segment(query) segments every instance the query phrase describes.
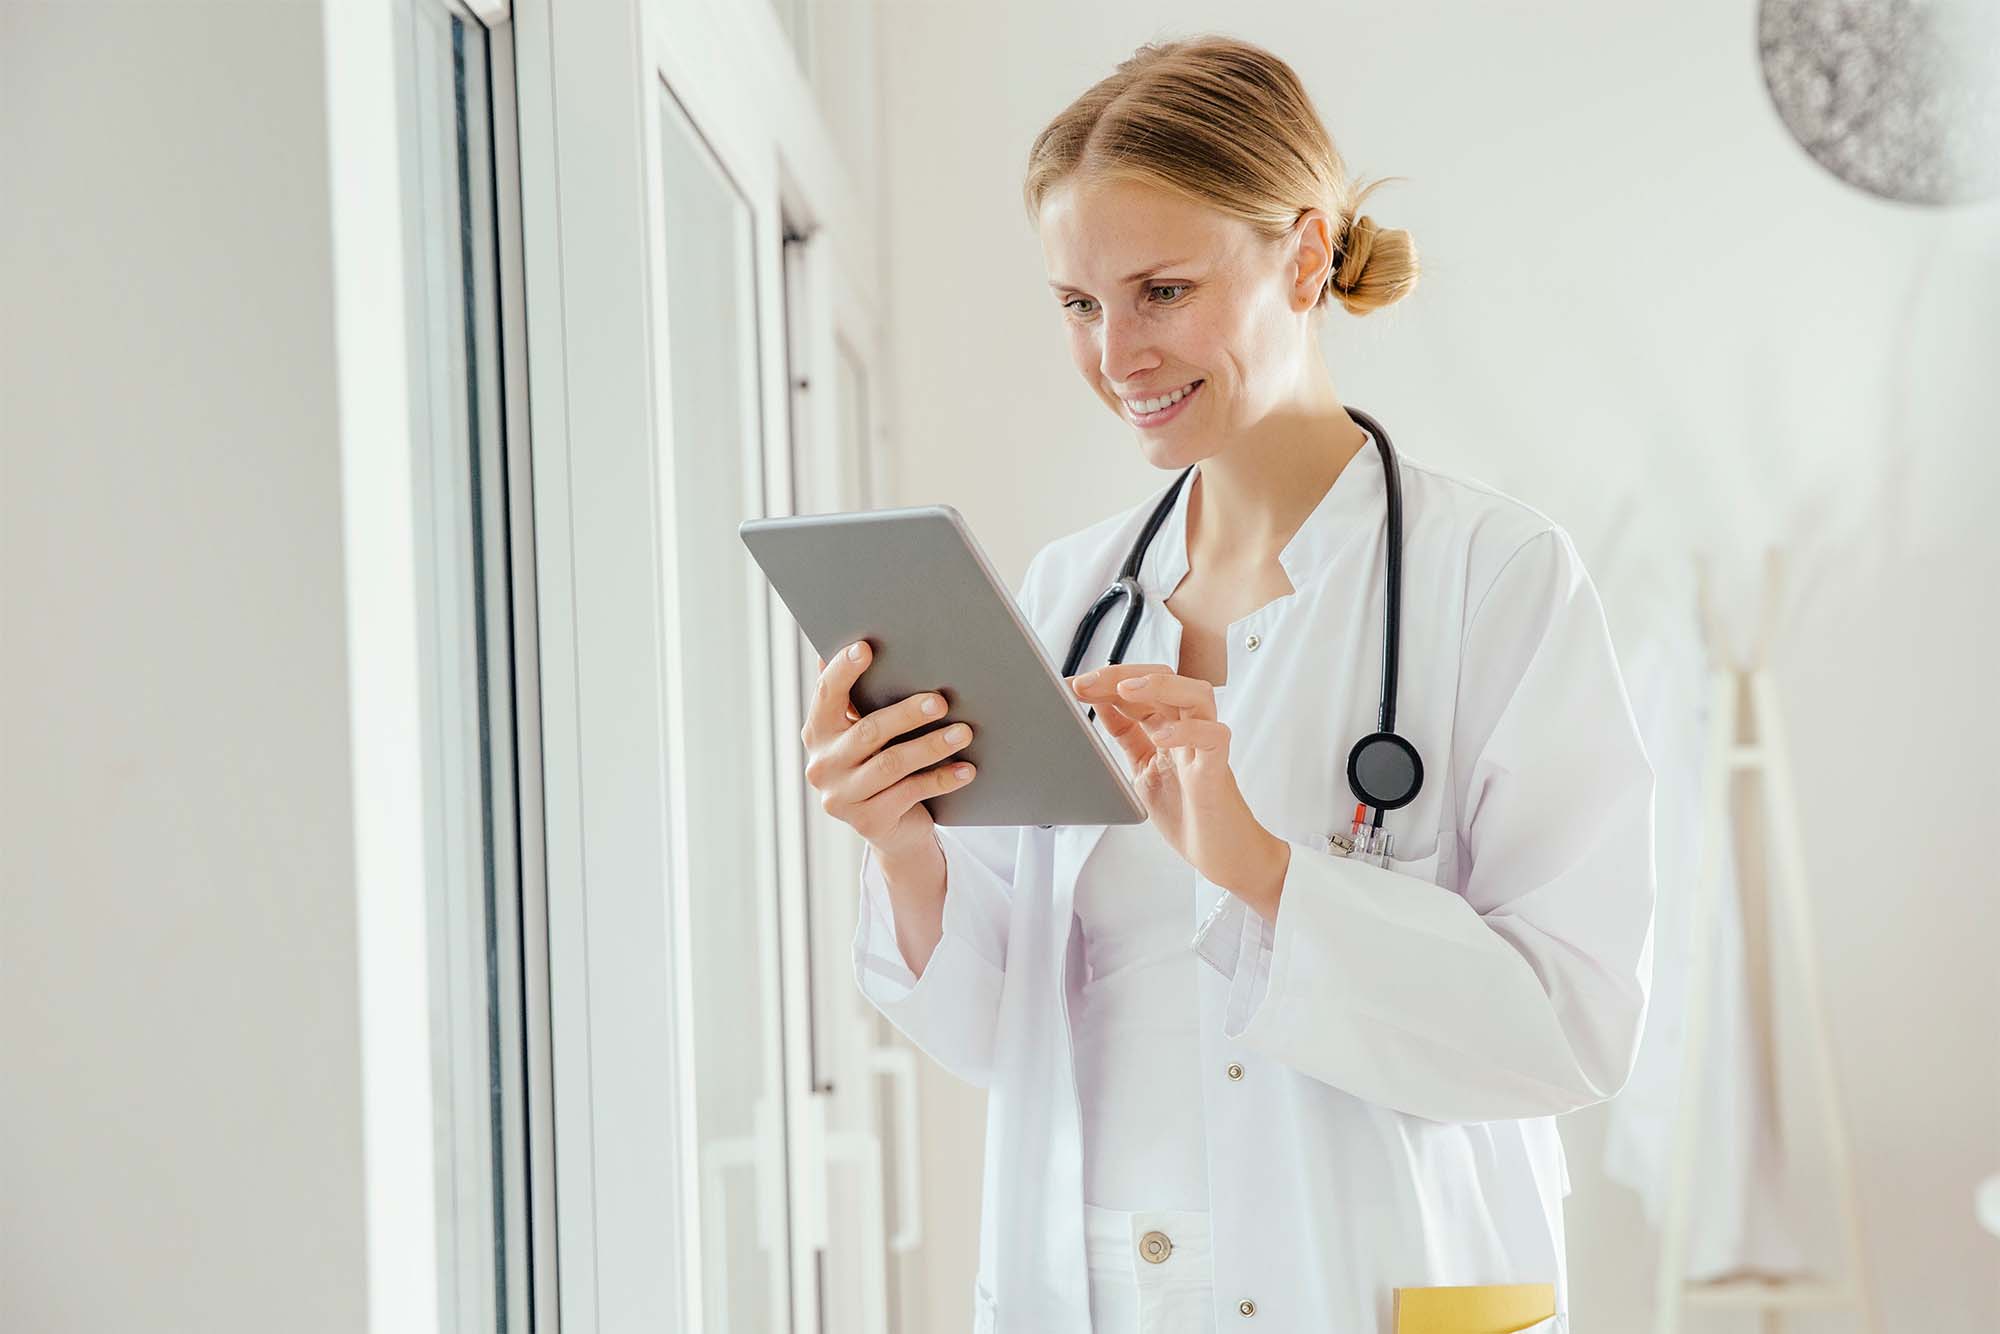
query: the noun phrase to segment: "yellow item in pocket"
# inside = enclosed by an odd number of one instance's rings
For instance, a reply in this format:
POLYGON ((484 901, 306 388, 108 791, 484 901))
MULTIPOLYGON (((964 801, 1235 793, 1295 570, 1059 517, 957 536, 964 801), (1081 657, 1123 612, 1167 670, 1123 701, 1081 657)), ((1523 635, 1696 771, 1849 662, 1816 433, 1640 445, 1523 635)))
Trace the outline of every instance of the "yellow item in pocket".
POLYGON ((1394 1290, 1394 1334, 1514 1334, 1555 1317, 1554 1285, 1538 1284, 1449 1286, 1398 1288, 1394 1290))

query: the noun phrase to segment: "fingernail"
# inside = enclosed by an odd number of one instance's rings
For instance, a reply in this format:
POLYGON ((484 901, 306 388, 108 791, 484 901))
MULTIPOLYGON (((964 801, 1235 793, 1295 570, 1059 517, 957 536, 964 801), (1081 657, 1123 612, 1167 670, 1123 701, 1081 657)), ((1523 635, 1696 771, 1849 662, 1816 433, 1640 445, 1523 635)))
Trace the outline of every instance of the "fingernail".
POLYGON ((940 712, 942 704, 934 695, 923 699, 920 707, 923 713, 930 715, 934 715, 940 712))
POLYGON ((849 647, 847 651, 850 660, 859 661, 862 655, 863 647, 861 643, 857 642, 849 647))
POLYGON ((1085 673, 1076 678, 1077 683, 1081 685, 1086 685, 1092 682, 1097 676, 1098 672, 1094 670, 1085 673))

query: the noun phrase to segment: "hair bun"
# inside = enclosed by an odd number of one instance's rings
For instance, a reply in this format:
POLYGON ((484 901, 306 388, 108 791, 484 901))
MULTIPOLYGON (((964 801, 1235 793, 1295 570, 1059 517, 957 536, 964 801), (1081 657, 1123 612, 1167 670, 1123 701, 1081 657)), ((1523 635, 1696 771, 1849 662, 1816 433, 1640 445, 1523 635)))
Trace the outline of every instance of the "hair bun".
POLYGON ((1358 281, 1365 268, 1379 229, 1370 216, 1360 215, 1351 220, 1341 244, 1340 256, 1329 279, 1330 285, 1343 292, 1350 290, 1358 281))

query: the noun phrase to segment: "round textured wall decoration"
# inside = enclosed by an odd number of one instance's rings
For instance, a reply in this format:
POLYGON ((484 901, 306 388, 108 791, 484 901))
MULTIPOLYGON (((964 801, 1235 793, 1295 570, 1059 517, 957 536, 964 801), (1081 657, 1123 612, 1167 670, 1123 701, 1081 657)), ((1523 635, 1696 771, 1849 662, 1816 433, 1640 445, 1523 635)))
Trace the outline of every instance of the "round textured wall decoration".
POLYGON ((1995 0, 1761 0, 1758 17, 1759 52, 1765 85, 1784 124, 1812 158, 1847 183, 1884 199, 1923 204, 1953 204, 2000 198, 2000 3, 1995 0))

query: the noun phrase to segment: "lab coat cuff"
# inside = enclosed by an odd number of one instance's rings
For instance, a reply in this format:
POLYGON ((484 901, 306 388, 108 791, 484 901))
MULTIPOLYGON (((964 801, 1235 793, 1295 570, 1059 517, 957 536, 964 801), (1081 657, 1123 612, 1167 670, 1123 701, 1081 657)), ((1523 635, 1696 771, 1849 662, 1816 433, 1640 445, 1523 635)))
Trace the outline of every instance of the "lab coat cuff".
POLYGON ((1265 1018, 1250 1041, 1269 1040, 1273 1022, 1267 1001, 1276 994, 1281 1005, 1285 994, 1283 976, 1291 955, 1296 951, 1301 909, 1305 896, 1326 891, 1323 884, 1309 883, 1321 875, 1321 864, 1346 865, 1350 859, 1334 850, 1324 838, 1308 841, 1288 837, 1291 852, 1280 894, 1276 921, 1269 921, 1234 894, 1225 894, 1197 937, 1202 955, 1232 980, 1223 1015, 1223 1035, 1231 1041, 1244 1039, 1261 1014, 1265 1018), (1233 944, 1233 960, 1225 967, 1217 960, 1228 954, 1233 944))
POLYGON ((995 874, 950 837, 948 830, 938 829, 938 840, 947 864, 941 935, 920 976, 909 968, 896 941, 892 900, 873 846, 865 844, 861 870, 862 901, 852 949, 856 984, 866 998, 916 1045, 947 1070, 982 1087, 988 1078, 992 1034, 997 1021, 1005 962, 1006 888, 995 874))
MULTIPOLYGON (((949 827, 934 827, 933 834, 946 862, 946 892, 941 926, 945 937, 959 940, 995 969, 1004 971, 1011 912, 1011 886, 967 848, 949 827)), ((895 945, 893 902, 873 846, 864 843, 861 877, 865 905, 887 935, 891 955, 906 977, 910 973, 895 945)))
POLYGON ((1231 982, 1224 1013, 1224 1033, 1239 1032, 1267 994, 1275 948, 1275 925, 1250 908, 1246 901, 1225 890, 1191 941, 1197 955, 1231 982))

